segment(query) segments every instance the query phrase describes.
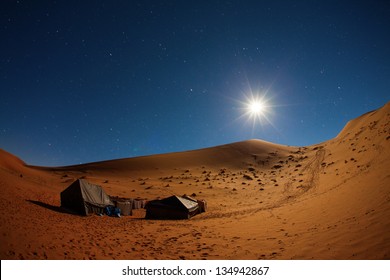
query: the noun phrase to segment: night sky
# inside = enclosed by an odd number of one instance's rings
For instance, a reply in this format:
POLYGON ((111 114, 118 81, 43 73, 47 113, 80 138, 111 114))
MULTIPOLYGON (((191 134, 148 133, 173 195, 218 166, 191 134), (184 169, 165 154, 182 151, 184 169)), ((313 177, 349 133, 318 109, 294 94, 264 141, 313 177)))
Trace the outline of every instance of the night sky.
POLYGON ((286 145, 303 146, 322 142, 335 137, 348 121, 366 112, 382 106, 390 100, 390 1, 135 1, 17 1, 3 0, 0 4, 0 147, 20 157, 30 165, 58 166, 121 158, 197 149, 255 138, 286 145), (252 97, 264 100, 266 109, 258 118, 253 118, 246 112, 247 100, 252 97))

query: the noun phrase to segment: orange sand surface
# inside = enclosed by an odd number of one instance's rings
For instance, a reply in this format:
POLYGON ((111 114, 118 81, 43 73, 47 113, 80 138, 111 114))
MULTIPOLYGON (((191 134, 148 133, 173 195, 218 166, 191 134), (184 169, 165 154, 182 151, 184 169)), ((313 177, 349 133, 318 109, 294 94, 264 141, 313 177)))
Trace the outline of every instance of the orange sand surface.
POLYGON ((390 102, 383 107, 349 122, 336 138, 316 145, 305 147, 282 146, 259 140, 252 140, 192 151, 100 162, 66 167, 51 168, 30 166, 4 150, 0 150, 0 213, 1 259, 390 259, 390 102), (60 193, 76 179, 82 177, 100 186, 110 195, 152 200, 172 195, 193 195, 208 202, 208 212, 196 216, 189 220, 144 220, 145 209, 135 210, 134 215, 117 218, 93 215, 85 217, 65 213, 60 207, 60 193))

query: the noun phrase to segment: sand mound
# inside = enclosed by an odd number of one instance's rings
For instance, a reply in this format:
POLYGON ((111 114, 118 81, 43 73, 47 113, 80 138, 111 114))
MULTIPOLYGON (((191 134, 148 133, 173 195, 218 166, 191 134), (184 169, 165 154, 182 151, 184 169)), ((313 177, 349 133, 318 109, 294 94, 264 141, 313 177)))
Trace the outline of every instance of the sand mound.
POLYGON ((15 156, 2 149, 0 149, 0 168, 6 171, 15 172, 21 171, 26 165, 22 160, 15 156))
POLYGON ((0 149, 0 192, 2 199, 0 203, 1 243, 0 258, 5 259, 246 259, 390 259, 390 223, 389 218, 390 212, 390 102, 383 107, 349 122, 336 138, 320 144, 307 147, 295 147, 283 146, 259 140, 251 140, 204 149, 185 152, 124 159, 57 168, 35 167, 26 165, 23 161, 0 149), (108 194, 115 196, 148 199, 155 199, 174 194, 180 195, 187 194, 208 200, 209 211, 186 221, 153 221, 141 219, 145 213, 141 210, 136 211, 135 216, 118 219, 97 216, 81 217, 64 213, 60 208, 59 193, 75 180, 81 177, 102 186, 108 194))

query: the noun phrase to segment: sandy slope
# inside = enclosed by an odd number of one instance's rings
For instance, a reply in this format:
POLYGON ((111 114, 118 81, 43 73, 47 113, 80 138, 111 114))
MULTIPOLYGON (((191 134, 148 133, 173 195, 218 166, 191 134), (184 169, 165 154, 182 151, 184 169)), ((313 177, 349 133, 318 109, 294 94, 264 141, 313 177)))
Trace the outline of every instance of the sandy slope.
POLYGON ((390 259, 390 102, 380 109, 366 114, 348 123, 336 138, 317 145, 306 147, 294 147, 282 146, 258 140, 252 140, 194 151, 93 163, 84 165, 56 168, 31 167, 12 155, 0 149, 0 209, 1 259, 390 259), (59 193, 75 179, 83 176, 90 181, 102 185, 108 194, 137 198, 153 199, 174 194, 191 194, 208 201, 209 211, 190 220, 180 221, 152 221, 142 219, 145 213, 139 209, 133 217, 112 218, 95 216, 81 217, 64 213, 60 207, 59 193))

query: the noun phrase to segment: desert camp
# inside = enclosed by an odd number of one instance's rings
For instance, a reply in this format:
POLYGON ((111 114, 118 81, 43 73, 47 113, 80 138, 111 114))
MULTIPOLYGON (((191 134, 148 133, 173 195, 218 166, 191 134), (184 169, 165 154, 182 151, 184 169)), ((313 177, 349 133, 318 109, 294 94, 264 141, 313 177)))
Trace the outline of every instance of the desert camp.
POLYGON ((81 215, 85 215, 96 214, 101 215, 105 214, 109 216, 116 214, 115 216, 131 216, 134 209, 146 208, 146 219, 188 219, 196 215, 206 211, 205 200, 199 201, 187 196, 180 197, 175 195, 159 200, 146 201, 146 200, 127 198, 107 195, 101 186, 93 184, 84 179, 78 179, 60 193, 61 201, 61 207, 68 212, 81 215))
POLYGON ((60 167, 41 167, 29 165, 13 154, 0 149, 0 208, 3 213, 0 217, 2 244, 0 255, 3 259, 122 259, 160 260, 165 259, 252 259, 389 259, 390 197, 389 161, 390 157, 390 103, 381 108, 350 121, 335 138, 316 145, 297 147, 280 145, 255 139, 197 150, 60 167), (114 205, 122 199, 133 198, 134 205, 130 215, 119 218, 98 215, 106 205, 114 205), (207 212, 187 218, 197 211, 197 200, 205 199, 208 204, 207 212), (179 198, 184 194, 190 194, 192 202, 179 198), (148 209, 143 208, 145 201, 149 201, 148 209), (71 213, 62 209, 72 209, 71 213), (148 216, 152 219, 145 219, 148 210, 148 216))
POLYGON ((276 279, 303 280, 302 274, 313 268, 322 278, 383 280, 390 277, 390 0, 358 1, 257 1, 245 0, 169 1, 147 0, 47 1, 3 0, 1 4, 0 115, 0 259, 13 267, 12 279, 92 278, 108 280, 161 280, 153 275, 121 275, 121 269, 143 266, 153 269, 183 267, 205 269, 208 275, 189 275, 177 278, 232 280, 276 279), (248 277, 242 274, 214 277, 217 266, 226 267, 229 272, 238 267, 259 266, 272 266, 268 275, 248 277), (378 267, 362 265, 361 260, 385 260, 386 274, 374 275, 378 267), (300 268, 301 260, 328 260, 321 269, 311 265, 300 268), (279 270, 273 260, 300 260, 279 270), (359 260, 353 276, 348 274, 350 260, 359 260), (337 265, 343 272, 339 274, 332 268, 333 260, 346 260, 337 265), (48 262, 48 267, 40 267, 42 260, 72 260, 68 262, 48 262), (47 276, 28 274, 33 266, 47 276), (40 260, 20 263, 6 260, 40 260), (73 259, 82 261, 72 270, 73 259))

